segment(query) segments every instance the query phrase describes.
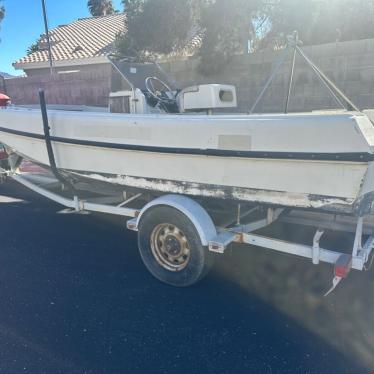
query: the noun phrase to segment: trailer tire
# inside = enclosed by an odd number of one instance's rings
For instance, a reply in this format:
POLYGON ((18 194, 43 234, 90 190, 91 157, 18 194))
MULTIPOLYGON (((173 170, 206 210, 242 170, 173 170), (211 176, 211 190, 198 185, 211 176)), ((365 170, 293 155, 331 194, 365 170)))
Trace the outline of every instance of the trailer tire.
POLYGON ((162 282, 177 287, 185 287, 193 285, 202 279, 209 271, 213 264, 214 257, 207 248, 202 245, 199 235, 194 225, 186 215, 174 208, 166 206, 157 206, 144 213, 138 227, 138 245, 141 257, 145 265, 152 275, 162 282))

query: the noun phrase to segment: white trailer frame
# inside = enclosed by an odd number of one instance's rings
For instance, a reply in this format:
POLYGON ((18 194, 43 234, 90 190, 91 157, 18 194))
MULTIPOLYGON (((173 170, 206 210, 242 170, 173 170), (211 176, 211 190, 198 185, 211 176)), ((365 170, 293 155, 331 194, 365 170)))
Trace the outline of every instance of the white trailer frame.
POLYGON ((313 264, 317 265, 322 262, 335 265, 335 270, 332 291, 341 280, 346 277, 351 269, 362 271, 367 269, 366 265, 369 261, 374 247, 374 222, 366 218, 335 215, 324 213, 293 210, 284 215, 284 209, 276 208, 267 208, 267 216, 244 225, 240 225, 240 218, 238 224, 229 228, 216 226, 205 209, 192 198, 182 195, 163 195, 138 208, 129 208, 128 204, 137 200, 143 194, 139 193, 127 199, 125 195, 120 202, 118 196, 109 196, 90 198, 66 197, 50 190, 49 186, 56 186, 60 184, 56 179, 33 173, 17 173, 8 171, 6 175, 31 190, 75 212, 97 212, 131 218, 127 222, 127 228, 136 232, 143 214, 154 206, 161 205, 172 207, 185 214, 190 220, 198 231, 202 245, 208 247, 211 252, 223 254, 228 246, 233 243, 243 243, 305 258, 311 259, 313 264), (254 232, 271 224, 277 220, 287 223, 316 227, 316 231, 311 245, 307 245, 290 242, 271 237, 259 235, 254 232), (320 247, 320 239, 324 233, 324 229, 351 232, 356 234, 351 254, 347 254, 340 250, 329 250, 320 247), (368 235, 367 240, 363 244, 363 235, 368 235))

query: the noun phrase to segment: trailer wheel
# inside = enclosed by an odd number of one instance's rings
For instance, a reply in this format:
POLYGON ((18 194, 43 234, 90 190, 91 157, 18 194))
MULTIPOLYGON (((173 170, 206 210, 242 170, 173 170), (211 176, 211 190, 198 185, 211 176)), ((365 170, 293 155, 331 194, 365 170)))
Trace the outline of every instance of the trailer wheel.
POLYGON ((174 208, 163 206, 158 206, 146 212, 139 223, 138 232, 138 244, 141 256, 145 265, 155 278, 163 282, 178 287, 185 287, 190 286, 202 279, 209 271, 213 263, 213 255, 201 244, 201 240, 195 227, 188 217, 181 212, 174 208))

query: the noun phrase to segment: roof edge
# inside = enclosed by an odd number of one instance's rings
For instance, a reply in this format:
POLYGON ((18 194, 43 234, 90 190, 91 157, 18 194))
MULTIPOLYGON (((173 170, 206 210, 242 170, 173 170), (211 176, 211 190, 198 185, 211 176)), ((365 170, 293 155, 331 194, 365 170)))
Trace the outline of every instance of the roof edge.
MULTIPOLYGON (((81 58, 73 59, 59 60, 53 61, 53 67, 64 67, 84 65, 100 64, 105 63, 110 63, 108 57, 104 56, 99 56, 95 57, 81 58)), ((49 68, 49 61, 42 61, 40 62, 34 62, 20 63, 16 62, 11 65, 17 70, 28 70, 44 68, 49 68)))

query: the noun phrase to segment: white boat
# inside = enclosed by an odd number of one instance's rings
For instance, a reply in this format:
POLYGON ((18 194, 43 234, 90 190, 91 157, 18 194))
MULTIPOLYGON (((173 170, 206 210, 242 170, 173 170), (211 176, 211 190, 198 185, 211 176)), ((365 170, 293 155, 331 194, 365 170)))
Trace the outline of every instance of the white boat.
MULTIPOLYGON (((91 189, 96 191, 136 189, 152 191, 156 193, 172 193, 278 206, 319 209, 334 212, 366 214, 370 212, 374 193, 374 128, 370 118, 374 118, 374 111, 360 112, 344 95, 310 60, 298 46, 296 37, 289 43, 311 66, 339 104, 345 100, 354 111, 333 111, 290 114, 213 114, 213 110, 235 108, 237 103, 235 86, 206 84, 175 91, 165 82, 166 76, 157 64, 136 64, 123 61, 111 61, 120 74, 129 89, 111 93, 109 112, 86 111, 81 108, 70 108, 46 110, 43 94, 41 98, 41 109, 15 108, 0 109, 0 140, 13 152, 41 165, 57 170, 78 188, 91 189)), ((275 75, 276 69, 268 81, 255 104, 259 101, 275 75)), ((286 112, 292 85, 291 75, 286 112)))
MULTIPOLYGON (((77 180, 91 182, 104 182, 119 189, 133 188, 168 193, 173 193, 302 208, 312 208, 352 213, 355 208, 366 209, 367 204, 371 204, 371 194, 374 190, 374 128, 368 117, 363 113, 345 112, 271 115, 217 115, 121 114, 57 111, 53 110, 48 112, 51 137, 56 163, 59 169, 77 180)), ((38 109, 8 109, 0 111, 0 140, 15 152, 38 164, 50 166, 43 130, 42 117, 38 109)))

